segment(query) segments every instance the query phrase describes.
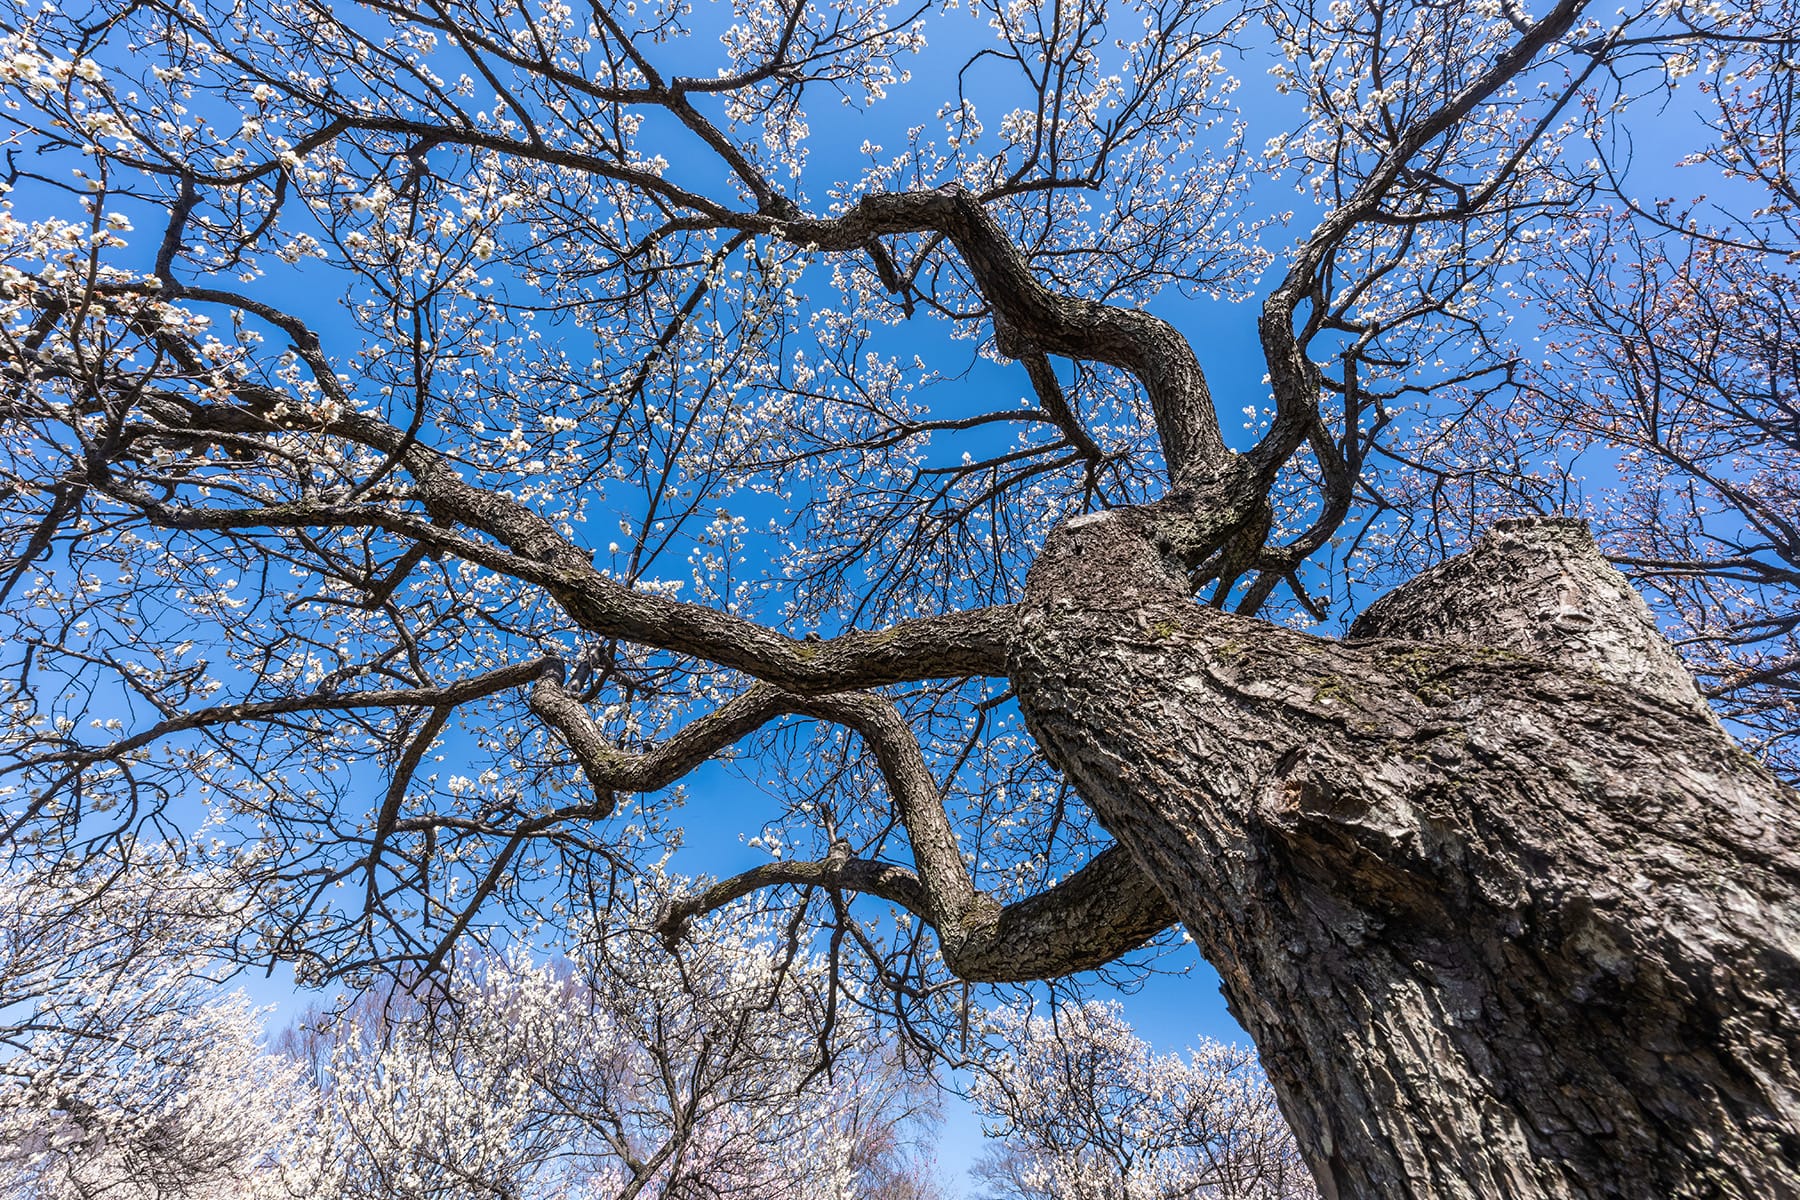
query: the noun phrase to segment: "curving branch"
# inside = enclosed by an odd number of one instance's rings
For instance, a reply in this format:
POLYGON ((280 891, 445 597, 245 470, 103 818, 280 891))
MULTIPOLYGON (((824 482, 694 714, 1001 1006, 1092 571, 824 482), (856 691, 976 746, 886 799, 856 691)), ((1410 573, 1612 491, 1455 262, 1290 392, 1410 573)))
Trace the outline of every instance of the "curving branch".
POLYGON ((883 236, 923 233, 942 234, 953 243, 992 310, 999 350, 1032 366, 1034 354, 1050 354, 1105 363, 1130 372, 1143 385, 1153 411, 1172 482, 1178 489, 1200 474, 1215 472, 1230 459, 1203 372, 1188 340, 1164 320, 1145 312, 1054 292, 1037 277, 1026 258, 993 218, 979 198, 958 183, 937 189, 867 195, 838 218, 798 218, 783 222, 763 215, 731 223, 732 227, 758 229, 797 243, 834 251, 858 251, 883 236))
POLYGON ((858 892, 894 903, 937 929, 947 968, 969 982, 1018 983, 1046 980, 1103 966, 1144 945, 1179 920, 1167 902, 1119 846, 1106 849, 1069 878, 1047 890, 1005 906, 990 901, 985 923, 966 924, 947 938, 917 873, 892 863, 845 857, 763 864, 716 883, 698 893, 669 902, 657 919, 656 930, 671 946, 683 936, 690 921, 763 888, 786 885, 858 892))
POLYGON ((1466 118, 1476 107, 1519 75, 1534 57, 1565 35, 1588 5, 1588 0, 1559 0, 1547 15, 1522 30, 1518 40, 1474 79, 1399 133, 1355 191, 1321 221, 1296 255, 1284 279, 1266 298, 1257 324, 1277 409, 1275 424, 1248 456, 1270 478, 1305 440, 1318 416, 1318 394, 1323 379, 1294 323, 1301 303, 1310 301, 1316 308, 1311 320, 1320 321, 1323 280, 1333 256, 1359 224, 1375 219, 1411 160, 1466 118))
MULTIPOLYGON (((803 693, 933 679, 1002 674, 1017 618, 1009 605, 914 619, 877 631, 852 631, 822 642, 797 639, 727 613, 636 591, 594 568, 590 553, 562 535, 551 522, 510 497, 469 483, 453 462, 397 427, 347 406, 326 429, 395 459, 413 481, 413 495, 424 506, 423 516, 374 502, 304 501, 247 508, 215 508, 170 504, 110 480, 100 489, 165 527, 193 530, 367 526, 393 532, 545 588, 582 630, 712 661, 792 691, 803 693), (480 533, 492 542, 458 535, 456 526, 480 533)), ((144 395, 142 408, 167 429, 235 436, 280 434, 281 393, 246 380, 232 385, 238 404, 200 404, 166 393, 144 395)), ((199 365, 194 347, 164 329, 159 339, 199 365)), ((318 343, 296 320, 285 318, 301 334, 296 343, 318 343)), ((321 359, 320 375, 332 374, 321 359)))
POLYGON ((776 699, 793 711, 831 720, 855 731, 874 753, 896 811, 908 835, 917 870, 851 857, 842 844, 827 860, 763 864, 672 905, 658 923, 664 937, 678 939, 688 920, 763 887, 786 884, 866 892, 897 904, 934 927, 946 967, 965 980, 988 982, 1022 982, 1097 968, 1143 945, 1178 919, 1155 884, 1117 847, 1107 849, 1059 885, 1008 906, 977 890, 914 735, 892 703, 865 693, 776 699))
MULTIPOLYGON (((906 620, 879 631, 853 630, 827 640, 798 639, 727 613, 634 590, 594 569, 588 553, 551 531, 557 542, 547 545, 532 538, 542 519, 510 501, 499 502, 513 510, 496 515, 445 503, 452 520, 486 520, 490 529, 544 554, 543 559, 458 534, 429 519, 376 504, 287 503, 251 508, 201 508, 161 504, 148 497, 111 488, 107 494, 134 504, 153 525, 190 531, 359 527, 383 529, 546 589, 582 631, 703 659, 798 693, 1005 673, 1006 653, 1017 624, 1016 608, 1008 605, 906 620)), ((485 506, 492 494, 461 485, 485 506)), ((442 490, 432 493, 441 504, 447 498, 442 490)))
POLYGON ((690 723, 651 751, 634 755, 621 752, 589 717, 583 704, 563 688, 564 670, 561 660, 552 660, 539 673, 527 701, 532 711, 561 734, 597 795, 596 815, 605 817, 614 809, 614 792, 650 792, 670 785, 720 751, 778 716, 795 711, 794 698, 768 685, 759 685, 690 723))
POLYGON ((1065 881, 1041 893, 1007 906, 975 888, 915 737, 892 703, 869 694, 799 695, 762 683, 689 724, 651 751, 628 755, 611 742, 564 685, 565 665, 557 656, 545 656, 440 686, 313 694, 266 701, 221 705, 169 717, 147 730, 104 746, 63 751, 15 763, 10 769, 66 763, 71 769, 122 756, 175 733, 307 713, 372 708, 409 708, 430 712, 387 792, 369 858, 378 857, 388 836, 442 823, 429 816, 400 819, 399 806, 406 779, 456 706, 529 683, 528 707, 563 738, 594 791, 595 801, 546 813, 509 832, 509 846, 570 819, 597 820, 612 814, 617 792, 651 792, 668 786, 743 736, 784 715, 812 716, 853 728, 873 750, 915 856, 915 869, 838 854, 824 861, 764 864, 674 905, 659 923, 665 937, 678 937, 688 920, 763 887, 786 884, 857 891, 887 899, 933 925, 949 968, 964 979, 995 982, 1043 979, 1103 965, 1144 944, 1177 919, 1161 894, 1120 849, 1107 849, 1065 881))
MULTIPOLYGON (((353 108, 329 95, 307 95, 308 103, 331 118, 329 137, 354 130, 501 154, 624 184, 687 216, 677 221, 768 236, 832 251, 869 254, 884 285, 906 297, 910 273, 898 272, 879 238, 914 233, 933 234, 952 241, 991 310, 1000 351, 1025 362, 1040 385, 1035 357, 1047 353, 1106 363, 1132 373, 1146 389, 1173 484, 1180 488, 1196 470, 1216 471, 1229 457, 1202 369, 1188 341, 1168 323, 1141 310, 1056 293, 1045 285, 978 196, 956 183, 936 189, 867 195, 842 215, 826 218, 804 215, 689 98, 689 92, 737 85, 750 80, 665 80, 621 28, 610 29, 644 80, 643 85, 608 89, 548 67, 557 81, 608 103, 641 103, 663 108, 712 150, 756 203, 754 211, 744 211, 609 154, 479 129, 459 113, 456 120, 428 121, 353 108)), ((429 20, 454 37, 473 58, 479 49, 539 72, 548 66, 429 20)), ((205 177, 210 186, 230 186, 279 168, 272 159, 247 169, 205 177)), ((1098 450, 1074 422, 1053 414, 1073 445, 1091 459, 1098 450)), ((144 170, 158 170, 155 163, 134 162, 144 170)))

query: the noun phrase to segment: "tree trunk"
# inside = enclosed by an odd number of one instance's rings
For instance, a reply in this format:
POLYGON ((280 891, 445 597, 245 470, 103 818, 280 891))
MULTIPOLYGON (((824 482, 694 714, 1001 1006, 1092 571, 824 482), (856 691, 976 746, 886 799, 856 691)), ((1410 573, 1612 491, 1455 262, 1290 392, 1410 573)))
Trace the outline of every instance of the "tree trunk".
POLYGON ((1800 799, 1726 738, 1639 601, 1574 522, 1515 523, 1375 606, 1347 642, 1330 642, 1195 605, 1155 549, 1168 516, 1135 510, 1067 522, 1034 567, 1011 673, 1028 726, 1109 830, 1159 885, 1221 977, 1228 1002, 1255 1042, 1325 1196, 1385 1200, 1418 1197, 1800 1197, 1800 799))

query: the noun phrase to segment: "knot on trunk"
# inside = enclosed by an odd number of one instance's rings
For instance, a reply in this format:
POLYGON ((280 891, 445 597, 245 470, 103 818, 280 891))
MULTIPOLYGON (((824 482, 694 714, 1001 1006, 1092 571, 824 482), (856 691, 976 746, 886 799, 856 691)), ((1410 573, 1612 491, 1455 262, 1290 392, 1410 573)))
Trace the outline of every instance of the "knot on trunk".
POLYGON ((960 913, 940 915, 935 924, 944 963, 958 976, 967 979, 985 979, 993 965, 990 961, 997 941, 1004 907, 997 898, 987 893, 977 893, 967 909, 960 913))
POLYGON ((1117 509, 1069 518, 1053 530, 1027 576, 1026 603, 1061 607, 1114 609, 1140 607, 1155 600, 1186 599, 1185 581, 1172 571, 1139 509, 1117 509))

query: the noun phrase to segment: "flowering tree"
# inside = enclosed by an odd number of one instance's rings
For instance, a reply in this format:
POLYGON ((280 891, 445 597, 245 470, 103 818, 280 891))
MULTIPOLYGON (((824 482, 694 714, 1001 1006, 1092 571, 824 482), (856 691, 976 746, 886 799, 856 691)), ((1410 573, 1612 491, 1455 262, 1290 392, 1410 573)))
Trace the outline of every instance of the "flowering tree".
POLYGON ((962 980, 1027 980, 1103 966, 1179 921, 1218 968, 1324 1191, 1344 1196, 1760 1196, 1794 1191, 1796 1114, 1794 793, 1732 743, 1647 611, 1577 523, 1516 518, 1365 610, 1343 641, 1294 628, 1456 548, 1491 519, 1580 505, 1554 484, 1593 454, 1623 478, 1601 531, 1661 597, 1719 700, 1775 755, 1791 708, 1792 356, 1787 313, 1793 15, 1783 2, 1416 0, 921 5, 753 0, 694 12, 679 4, 102 0, 9 18, 1 66, 12 125, 3 305, 7 837, 40 853, 86 853, 187 803, 210 802, 242 837, 261 946, 323 977, 442 971, 479 925, 604 909, 640 845, 670 832, 668 790, 711 758, 746 755, 783 796, 756 839, 774 859, 669 908, 665 932, 760 887, 788 887, 823 924, 833 966, 884 986, 908 1028, 944 1013, 920 930, 962 980), (1215 403, 1195 345, 1161 314, 1173 292, 1253 296, 1265 383, 1215 403), (1638 202, 1621 149, 1648 118, 1744 207, 1700 218, 1638 202), (1258 159, 1230 110, 1240 49, 1295 107, 1258 159), (1304 232, 1278 257, 1263 249, 1270 172, 1301 185, 1304 232), (1576 327, 1533 349, 1508 324, 1530 307, 1576 327), (1677 266, 1731 285, 1681 287, 1677 266))
POLYGON ((1187 1057, 1157 1054, 1124 1023, 1116 1004, 1088 1003, 1061 1007, 1048 1017, 1018 1008, 1003 1008, 988 1014, 985 1062, 972 1091, 972 1102, 1001 1142, 977 1169, 995 1200, 1178 1200, 1303 1200, 1318 1195, 1251 1051, 1207 1039, 1187 1057))
POLYGON ((928 1093, 891 1067, 867 1017, 844 1017, 829 1044, 819 1037, 830 976, 823 960, 779 939, 767 921, 711 922, 673 955, 645 928, 615 931, 568 968, 537 966, 515 953, 439 982, 428 1005, 400 994, 366 993, 345 1009, 316 1013, 281 1053, 266 1051, 259 1012, 200 972, 229 941, 233 894, 214 873, 196 872, 166 852, 110 869, 6 875, 0 934, 0 1030, 9 1051, 0 1066, 0 1195, 26 1200, 86 1197, 281 1200, 484 1196, 589 1199, 731 1195, 889 1200, 933 1196, 929 1172, 908 1149, 931 1112, 928 1093))
POLYGON ((673 954, 643 925, 611 931, 564 967, 536 965, 515 952, 457 972, 426 1001, 368 992, 346 1013, 324 1014, 292 1046, 315 1067, 337 1170, 330 1194, 384 1199, 468 1196, 594 1198, 751 1196, 867 1200, 929 1193, 895 1189, 924 1170, 906 1154, 912 1126, 930 1113, 925 1096, 884 1058, 874 1025, 865 1018, 840 1020, 831 1046, 820 1040, 830 976, 824 961, 785 941, 765 922, 739 919, 727 927, 712 921, 673 954))
POLYGON ((168 852, 144 848, 129 859, 93 862, 76 869, 10 869, 0 881, 0 1195, 35 1200, 107 1197, 119 1200, 270 1200, 316 1189, 319 1165, 309 1092, 295 1062, 263 1050, 259 1015, 240 991, 227 994, 201 972, 227 939, 232 914, 231 889, 213 873, 196 871, 168 852))

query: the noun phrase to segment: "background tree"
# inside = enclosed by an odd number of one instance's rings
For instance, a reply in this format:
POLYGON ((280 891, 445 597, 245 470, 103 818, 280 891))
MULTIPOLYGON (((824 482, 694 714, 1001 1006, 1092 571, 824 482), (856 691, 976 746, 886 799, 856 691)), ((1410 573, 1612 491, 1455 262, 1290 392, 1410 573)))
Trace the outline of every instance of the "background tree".
MULTIPOLYGON (((1584 450, 1739 500, 1638 506, 1681 546, 1624 551, 1665 587, 1696 648, 1727 711, 1778 729, 1787 653, 1733 584, 1783 597, 1781 412, 1792 403, 1792 358, 1725 345, 1602 394, 1574 384, 1634 328, 1603 304, 1612 341, 1530 355, 1507 327, 1521 295, 1582 311, 1581 262, 1612 271, 1613 221, 1703 255, 1727 247, 1766 275, 1784 277, 1791 21, 1780 5, 1544 2, 974 5, 984 41, 960 61, 926 56, 928 30, 957 45, 969 15, 917 6, 448 4, 140 3, 27 13, 10 24, 3 63, 16 131, 4 298, 8 837, 40 854, 85 854, 200 799, 230 819, 257 879, 256 945, 321 977, 443 970, 480 927, 602 908, 644 843, 672 833, 666 790, 715 755, 748 754, 783 795, 757 839, 775 859, 670 909, 665 929, 765 885, 798 890, 840 974, 884 985, 905 1031, 956 1018, 918 931, 963 980, 1028 980, 1105 965, 1179 920, 1219 970, 1324 1191, 1346 1196, 1758 1196, 1795 1191, 1796 1112, 1794 794, 1728 740, 1642 606, 1575 525, 1515 522, 1366 610, 1338 642, 1289 627, 1458 547, 1494 513, 1580 507, 1533 454, 1584 450), (1215 404, 1193 344, 1152 307, 1166 291, 1253 291, 1265 382, 1215 404), (1618 152, 1646 116, 1748 206, 1707 225, 1634 202, 1618 152), (1306 232, 1275 261, 1257 243, 1272 210, 1229 108, 1235 47, 1296 106, 1254 167, 1300 183, 1306 232), (1562 412, 1557 395, 1659 406, 1692 436, 1562 412), (1705 74, 1700 116, 1670 116, 1670 83, 1705 74), (1471 436, 1500 413, 1526 436, 1471 436)), ((1631 291, 1630 256, 1595 296, 1631 291)))
POLYGON ((348 1013, 318 1013, 290 1048, 314 1065, 336 1168, 331 1194, 377 1198, 492 1197, 815 1197, 884 1200, 930 1195, 930 1168, 908 1152, 932 1112, 928 1087, 895 1071, 869 1018, 848 1010, 829 1020, 829 967, 766 919, 733 912, 730 921, 710 920, 672 954, 642 920, 596 933, 569 965, 535 965, 516 952, 468 965, 422 997, 367 992, 348 1013))
POLYGON ((939 1194, 917 1144, 934 1114, 929 1084, 896 1071, 871 1020, 851 1010, 827 1030, 828 965, 752 914, 708 922, 672 956, 642 922, 592 943, 573 966, 536 966, 516 954, 470 964, 423 996, 375 990, 311 1017, 271 1053, 257 1009, 204 974, 232 932, 233 892, 224 878, 146 848, 137 861, 5 878, 0 964, 8 1054, 0 1066, 0 1194, 18 1200, 380 1197, 622 1198, 743 1195, 918 1200, 939 1194))
POLYGON ((228 880, 157 847, 143 846, 122 857, 57 868, 15 866, 0 876, 0 1195, 19 1200, 211 1200, 283 1198, 317 1189, 320 1159, 308 1090, 296 1063, 265 1051, 259 1014, 241 992, 227 993, 205 974, 230 939, 235 906, 228 880))
POLYGON ((1014 1006, 991 1011, 984 1023, 983 1067, 971 1092, 974 1105, 998 1140, 975 1170, 996 1200, 1048 1200, 1070 1196, 1091 1200, 1308 1200, 1318 1194, 1251 1051, 1206 1039, 1186 1057, 1157 1054, 1124 1023, 1118 1005, 1092 1001, 1058 1008, 1045 1017, 1014 1006))

